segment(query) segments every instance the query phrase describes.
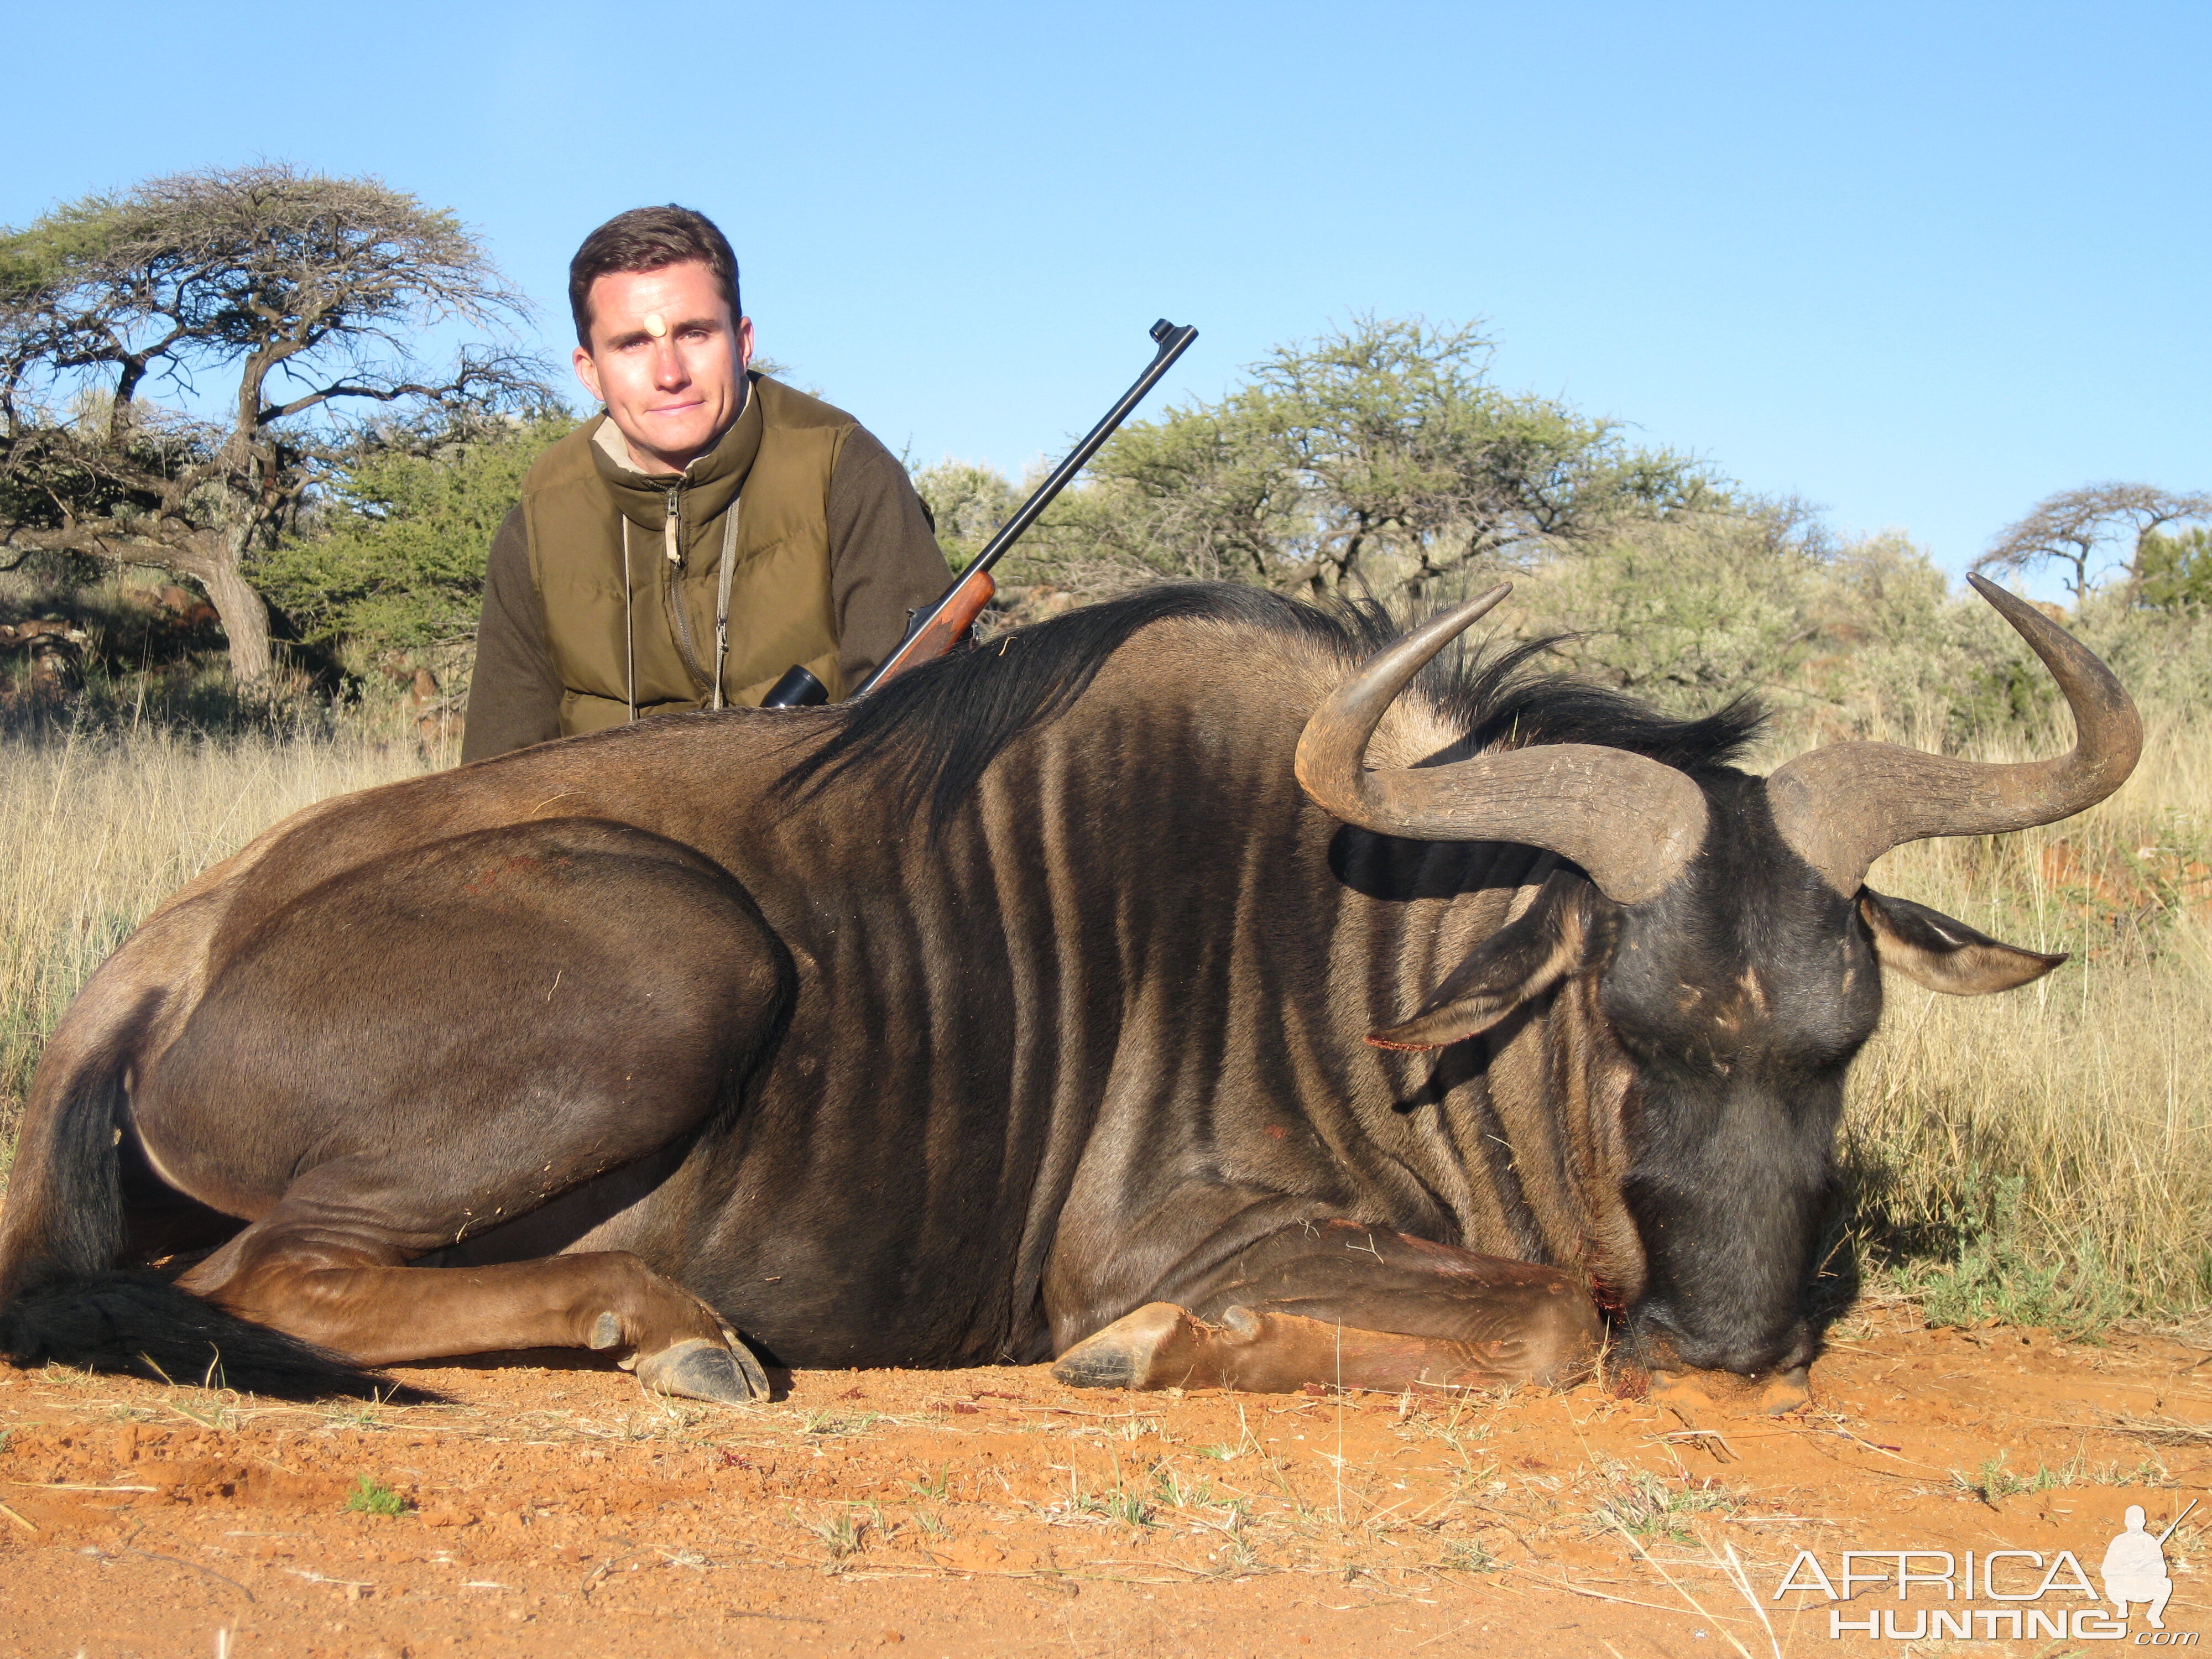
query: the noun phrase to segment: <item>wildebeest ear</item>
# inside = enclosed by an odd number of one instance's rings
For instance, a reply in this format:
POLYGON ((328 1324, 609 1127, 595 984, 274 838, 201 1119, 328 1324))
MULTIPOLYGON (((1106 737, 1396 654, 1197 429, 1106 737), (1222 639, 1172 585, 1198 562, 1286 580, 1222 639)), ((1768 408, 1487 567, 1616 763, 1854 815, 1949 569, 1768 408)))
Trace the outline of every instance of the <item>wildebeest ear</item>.
POLYGON ((1549 990, 1575 966, 1586 938, 1581 897, 1589 890, 1581 878, 1554 872, 1523 915, 1481 943, 1449 975, 1416 1015, 1400 1024, 1370 1032, 1365 1041, 1382 1048, 1415 1050, 1443 1047, 1475 1035, 1495 1024, 1519 1005, 1549 990))
POLYGON ((2067 954, 2046 955, 2007 945, 1927 907, 1861 888, 1859 910, 1872 933, 1880 963, 1931 990, 1954 995, 1980 994, 2008 990, 2028 983, 2068 960, 2067 954))

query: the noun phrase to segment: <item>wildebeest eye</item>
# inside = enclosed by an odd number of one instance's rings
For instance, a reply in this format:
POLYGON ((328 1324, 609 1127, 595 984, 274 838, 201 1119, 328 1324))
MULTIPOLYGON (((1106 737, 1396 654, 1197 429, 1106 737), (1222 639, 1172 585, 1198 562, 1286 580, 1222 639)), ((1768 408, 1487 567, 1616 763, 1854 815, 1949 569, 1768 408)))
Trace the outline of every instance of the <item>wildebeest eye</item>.
POLYGON ((1607 1009, 1607 1024, 1619 1047, 1632 1059, 1641 1064, 1649 1065, 1662 1059, 1669 1050, 1662 1030, 1631 1015, 1607 1009))

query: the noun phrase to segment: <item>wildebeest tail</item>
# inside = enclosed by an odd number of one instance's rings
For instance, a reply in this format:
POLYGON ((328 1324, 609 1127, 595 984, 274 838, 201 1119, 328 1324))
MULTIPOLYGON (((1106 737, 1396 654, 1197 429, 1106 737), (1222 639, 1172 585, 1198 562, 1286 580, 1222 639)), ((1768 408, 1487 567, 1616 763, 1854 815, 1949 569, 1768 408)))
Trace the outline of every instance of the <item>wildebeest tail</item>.
POLYGON ((393 1385, 337 1355, 275 1329, 239 1318, 177 1287, 155 1273, 107 1272, 59 1275, 0 1306, 0 1352, 18 1367, 56 1362, 73 1367, 297 1399, 344 1395, 381 1397, 398 1392, 393 1385))
POLYGON ((179 1288, 157 1273, 116 1271, 125 1234, 119 1142, 126 1112, 123 1080, 128 1032, 118 1030, 85 1053, 70 1033, 57 1032, 27 1103, 0 1237, 0 1354, 19 1367, 48 1363, 296 1398, 392 1392, 390 1384, 336 1355, 276 1330, 240 1319, 179 1288))

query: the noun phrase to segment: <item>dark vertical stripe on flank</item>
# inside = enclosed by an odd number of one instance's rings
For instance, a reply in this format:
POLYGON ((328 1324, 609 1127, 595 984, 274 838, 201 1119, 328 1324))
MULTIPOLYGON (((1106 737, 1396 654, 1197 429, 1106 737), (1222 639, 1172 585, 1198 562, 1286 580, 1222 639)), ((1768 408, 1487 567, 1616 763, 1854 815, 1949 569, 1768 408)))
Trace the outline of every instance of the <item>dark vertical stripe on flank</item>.
MULTIPOLYGON (((1308 710, 1244 690, 1264 682, 1321 687, 1397 632, 1379 608, 1307 606, 1244 587, 1164 587, 1083 611, 914 672, 830 717, 818 745, 783 775, 791 823, 852 838, 850 878, 777 918, 809 969, 793 1044, 822 1043, 833 1061, 818 1077, 778 1071, 743 1152, 751 1184, 718 1247, 771 1336, 795 1363, 976 1363, 1050 1352, 1057 1327, 1125 1311, 1186 1253, 1274 1216, 1340 1214, 1535 1261, 1576 1261, 1588 1218, 1574 1212, 1568 1139, 1521 1052, 1501 1077, 1479 1040, 1443 1056, 1384 1054, 1361 1042, 1364 1031, 1406 1016, 1554 859, 1528 848, 1398 842, 1339 826, 1298 791, 1290 757, 1308 710), (809 1218, 777 1215, 782 1194, 801 1188, 837 1237, 839 1261, 804 1246, 809 1218), (776 1143, 815 1136, 845 1154, 833 1171, 776 1143), (978 1283, 944 1271, 953 1261, 992 1263, 978 1283), (955 1005, 996 1008, 995 1024, 977 1029, 955 1005), (903 1221, 863 1195, 899 1192, 903 1221), (988 1140, 988 1160, 957 1153, 988 1140)), ((1698 722, 1668 721, 1610 692, 1535 672, 1540 645, 1431 667, 1414 692, 1463 752, 1510 732, 1514 741, 1596 741, 1717 765, 1751 734, 1754 710, 1698 722)))

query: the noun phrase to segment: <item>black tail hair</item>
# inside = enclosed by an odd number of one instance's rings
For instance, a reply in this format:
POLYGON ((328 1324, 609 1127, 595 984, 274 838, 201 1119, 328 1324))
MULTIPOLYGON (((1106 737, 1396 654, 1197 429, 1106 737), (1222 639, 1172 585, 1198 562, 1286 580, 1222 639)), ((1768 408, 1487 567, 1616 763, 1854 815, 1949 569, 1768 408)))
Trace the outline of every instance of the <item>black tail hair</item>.
POLYGON ((167 1382, 230 1389, 281 1398, 305 1400, 338 1395, 388 1399, 403 1390, 338 1356, 276 1330, 239 1318, 182 1290, 156 1273, 107 1271, 56 1276, 0 1308, 0 1353, 20 1368, 53 1363, 101 1372, 129 1374, 167 1382))
MULTIPOLYGON (((179 1383, 203 1383, 288 1398, 313 1398, 335 1395, 389 1398, 396 1386, 318 1346, 235 1316, 177 1287, 159 1274, 112 1270, 125 1238, 118 1133, 126 1120, 122 1056, 138 1019, 125 1021, 100 1055, 56 1084, 58 1093, 34 1156, 43 1154, 40 1200, 48 1231, 42 1239, 16 1242, 29 1251, 17 1296, 0 1308, 0 1355, 21 1368, 52 1363, 179 1383)), ((20 1192, 27 1172, 19 1162, 14 1175, 20 1192)))
MULTIPOLYGON (((119 1023, 97 1053, 68 1077, 56 1079, 54 1105, 36 1152, 43 1156, 43 1237, 21 1243, 31 1254, 21 1281, 27 1287, 58 1275, 102 1270, 112 1265, 123 1245, 125 1231, 118 1132, 125 1119, 128 1106, 123 1086, 124 1055, 151 1011, 143 1009, 119 1023)), ((20 1141, 12 1184, 20 1192, 23 1185, 21 1155, 31 1150, 20 1141)), ((42 1071, 38 1085, 47 1082, 42 1071)))

